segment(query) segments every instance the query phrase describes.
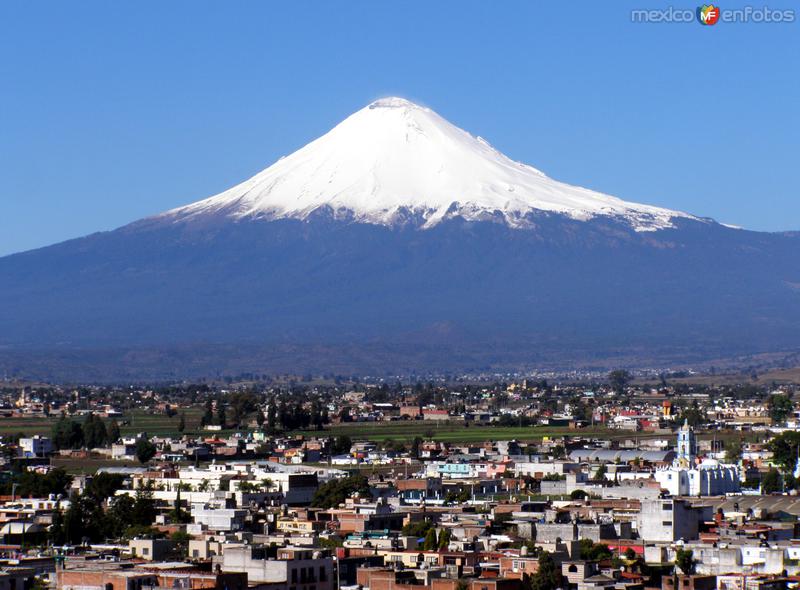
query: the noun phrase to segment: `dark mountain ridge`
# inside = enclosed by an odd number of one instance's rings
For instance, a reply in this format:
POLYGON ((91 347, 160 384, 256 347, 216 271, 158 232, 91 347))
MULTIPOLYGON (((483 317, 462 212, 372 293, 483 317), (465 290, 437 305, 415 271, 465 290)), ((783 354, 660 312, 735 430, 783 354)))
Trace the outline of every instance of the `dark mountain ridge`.
MULTIPOLYGON (((611 355, 656 360, 667 350, 663 360, 696 359, 698 349, 706 349, 708 358, 797 348, 800 318, 800 240, 796 235, 763 233, 732 229, 710 222, 679 220, 674 228, 642 233, 608 217, 582 222, 551 214, 541 214, 534 229, 512 229, 501 223, 452 219, 426 230, 412 225, 393 227, 338 221, 323 212, 310 218, 209 223, 136 224, 0 259, 0 345, 7 354, 49 355, 57 351, 142 350, 226 350, 228 358, 218 360, 225 367, 243 350, 277 351, 289 347, 326 350, 316 367, 298 366, 297 370, 335 365, 352 371, 445 368, 448 354, 453 354, 453 368, 518 367, 538 358, 568 359, 581 350, 587 359, 611 355), (363 360, 364 351, 397 347, 397 358, 381 366, 363 360), (436 353, 428 366, 413 367, 415 347, 435 345, 436 353)), ((263 371, 291 369, 285 358, 272 368, 266 351, 263 371)), ((198 373, 218 370, 209 360, 198 373)))

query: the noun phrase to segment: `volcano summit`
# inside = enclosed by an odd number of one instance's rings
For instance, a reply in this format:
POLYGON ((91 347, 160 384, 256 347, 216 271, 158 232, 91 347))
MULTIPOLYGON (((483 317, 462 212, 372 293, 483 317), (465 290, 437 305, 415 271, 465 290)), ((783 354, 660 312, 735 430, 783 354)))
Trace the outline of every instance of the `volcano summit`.
POLYGON ((559 213, 573 219, 586 220, 598 216, 619 217, 639 231, 671 227, 671 218, 689 216, 683 213, 633 203, 552 180, 535 168, 509 159, 486 142, 456 127, 432 111, 400 98, 387 98, 376 101, 348 118, 328 133, 246 181, 219 195, 166 213, 161 218, 184 220, 197 216, 221 215, 237 219, 304 219, 323 208, 331 211, 335 218, 384 225, 392 225, 418 219, 426 229, 455 216, 472 221, 500 219, 512 227, 528 227, 537 212, 559 213))

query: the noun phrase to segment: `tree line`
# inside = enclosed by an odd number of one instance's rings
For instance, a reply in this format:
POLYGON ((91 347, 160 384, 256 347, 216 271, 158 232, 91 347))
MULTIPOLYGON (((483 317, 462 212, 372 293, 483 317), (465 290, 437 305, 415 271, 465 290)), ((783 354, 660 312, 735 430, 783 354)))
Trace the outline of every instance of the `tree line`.
POLYGON ((104 447, 119 440, 121 435, 119 426, 115 419, 111 419, 107 427, 105 422, 93 413, 89 413, 82 422, 69 418, 64 415, 53 425, 51 432, 51 440, 55 450, 104 447))
POLYGON ((53 545, 78 544, 86 541, 96 542, 108 539, 130 538, 148 533, 157 513, 156 505, 153 497, 152 488, 146 487, 139 489, 133 498, 129 495, 114 495, 122 485, 123 477, 117 474, 100 473, 94 476, 82 494, 73 493, 70 498, 70 505, 65 511, 59 510, 54 511, 52 524, 48 533, 49 540, 53 545))

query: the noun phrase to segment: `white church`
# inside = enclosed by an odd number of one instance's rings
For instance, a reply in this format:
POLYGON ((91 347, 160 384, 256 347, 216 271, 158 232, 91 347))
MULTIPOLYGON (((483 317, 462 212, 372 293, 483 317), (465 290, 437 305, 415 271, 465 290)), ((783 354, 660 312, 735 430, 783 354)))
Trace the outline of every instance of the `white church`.
POLYGON ((709 458, 697 463, 697 445, 695 435, 687 421, 678 431, 677 455, 671 467, 658 469, 655 474, 655 478, 660 484, 662 488, 666 490, 673 496, 712 496, 740 492, 740 480, 737 466, 729 464, 722 464, 715 460, 709 458))

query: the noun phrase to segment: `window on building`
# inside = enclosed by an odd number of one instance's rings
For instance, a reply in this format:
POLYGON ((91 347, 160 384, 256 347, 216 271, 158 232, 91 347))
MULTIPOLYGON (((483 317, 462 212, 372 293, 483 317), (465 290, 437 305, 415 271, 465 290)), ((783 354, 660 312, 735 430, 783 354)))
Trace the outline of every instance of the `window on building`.
POLYGON ((298 583, 297 582, 297 571, 296 569, 292 569, 291 574, 291 582, 294 584, 298 583))
POLYGON ((663 521, 661 526, 670 527, 672 526, 672 521, 663 521))
POLYGON ((319 569, 319 579, 322 583, 323 582, 327 581, 327 575, 326 570, 324 566, 320 566, 319 569))
POLYGON ((673 507, 672 503, 668 502, 662 505, 662 509, 665 511, 672 511, 673 507))

